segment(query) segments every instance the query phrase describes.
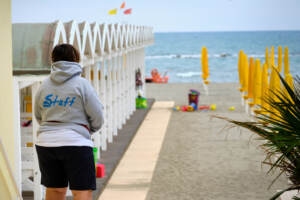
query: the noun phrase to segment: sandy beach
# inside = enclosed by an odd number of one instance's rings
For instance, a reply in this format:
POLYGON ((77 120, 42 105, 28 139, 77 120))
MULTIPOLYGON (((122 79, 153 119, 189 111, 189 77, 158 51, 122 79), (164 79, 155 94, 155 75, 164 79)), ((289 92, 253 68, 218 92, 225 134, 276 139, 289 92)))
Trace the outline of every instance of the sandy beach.
POLYGON ((261 162, 265 157, 264 152, 258 147, 261 141, 253 140, 253 134, 246 130, 237 128, 229 129, 225 129, 228 123, 218 119, 212 119, 210 115, 215 115, 226 116, 235 119, 245 120, 249 119, 240 103, 240 94, 237 89, 239 84, 231 83, 217 83, 209 85, 209 95, 205 97, 202 85, 198 83, 180 84, 147 84, 147 98, 156 98, 156 101, 175 101, 175 105, 182 105, 187 104, 187 94, 190 89, 196 89, 201 92, 200 103, 205 105, 216 104, 217 108, 215 111, 207 111, 187 112, 173 111, 162 146, 151 183, 150 189, 147 195, 147 200, 242 200, 264 200, 270 198, 276 190, 285 188, 288 184, 286 179, 283 175, 268 191, 268 187, 277 174, 267 174, 268 166, 262 165, 261 162), (228 111, 230 106, 235 106, 235 111, 228 111))

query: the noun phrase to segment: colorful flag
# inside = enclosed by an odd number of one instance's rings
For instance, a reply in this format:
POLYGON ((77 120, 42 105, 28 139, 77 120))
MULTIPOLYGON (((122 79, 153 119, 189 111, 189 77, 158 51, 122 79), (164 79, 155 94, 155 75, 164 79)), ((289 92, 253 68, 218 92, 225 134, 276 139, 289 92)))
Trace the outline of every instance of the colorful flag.
POLYGON ((125 7, 125 3, 124 1, 120 7, 120 9, 124 9, 125 7))
POLYGON ((126 9, 124 12, 125 15, 131 14, 132 13, 132 9, 130 8, 131 9, 126 9))
POLYGON ((117 13, 117 9, 113 9, 109 11, 108 14, 111 15, 116 15, 117 13))

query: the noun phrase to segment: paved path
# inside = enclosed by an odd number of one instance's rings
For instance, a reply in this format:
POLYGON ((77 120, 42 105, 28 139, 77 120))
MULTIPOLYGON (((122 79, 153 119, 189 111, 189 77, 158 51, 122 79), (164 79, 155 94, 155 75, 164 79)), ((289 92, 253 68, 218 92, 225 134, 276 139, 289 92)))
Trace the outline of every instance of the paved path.
POLYGON ((167 128, 171 113, 171 109, 175 104, 172 102, 155 102, 138 131, 130 146, 119 164, 100 197, 100 200, 124 200, 145 199, 151 183, 152 177, 158 157, 163 139, 167 128))

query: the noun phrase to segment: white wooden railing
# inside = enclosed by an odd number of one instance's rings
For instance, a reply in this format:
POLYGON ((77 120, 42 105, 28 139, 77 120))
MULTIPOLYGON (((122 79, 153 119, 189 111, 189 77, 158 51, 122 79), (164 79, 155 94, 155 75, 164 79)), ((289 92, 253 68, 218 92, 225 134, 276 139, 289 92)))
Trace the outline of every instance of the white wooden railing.
MULTIPOLYGON (((104 106, 104 110, 105 122, 101 130, 94 134, 92 138, 96 147, 101 147, 102 152, 107 150, 107 142, 113 142, 113 136, 118 136, 118 130, 122 128, 126 121, 135 110, 135 100, 137 92, 135 88, 135 70, 140 69, 143 78, 145 77, 144 72, 145 64, 144 59, 145 55, 144 48, 153 43, 153 35, 152 28, 140 26, 112 24, 89 24, 85 22, 80 24, 73 21, 64 24, 59 21, 54 23, 52 37, 48 39, 53 48, 56 44, 63 43, 69 43, 75 46, 80 51, 82 60, 81 64, 84 72, 83 76, 90 81, 104 106)), ((38 89, 40 84, 48 75, 29 75, 25 74, 14 76, 14 86, 15 124, 17 180, 19 187, 28 190, 34 191, 34 200, 40 200, 43 196, 43 190, 40 184, 40 175, 36 152, 33 148, 37 137, 38 124, 34 117, 30 114, 21 112, 21 95, 20 91, 25 88, 31 87, 32 105, 34 105, 34 97, 38 89), (21 121, 22 117, 32 117, 32 126, 28 128, 21 128, 21 121), (27 140, 31 140, 33 147, 26 146, 27 140), (34 182, 28 178, 33 177, 34 182)), ((145 96, 145 86, 141 91, 145 96)), ((100 158, 100 151, 98 151, 98 158, 100 158)), ((32 107, 32 113, 34 113, 34 107, 32 107)))

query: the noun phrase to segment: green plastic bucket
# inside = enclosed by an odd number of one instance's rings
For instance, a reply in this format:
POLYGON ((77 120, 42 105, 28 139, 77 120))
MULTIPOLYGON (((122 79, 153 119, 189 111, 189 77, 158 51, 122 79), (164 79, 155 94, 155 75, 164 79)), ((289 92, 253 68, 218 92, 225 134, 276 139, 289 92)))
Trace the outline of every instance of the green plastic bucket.
POLYGON ((95 147, 94 146, 93 151, 94 158, 95 166, 98 161, 97 155, 98 153, 98 149, 99 148, 95 147))

